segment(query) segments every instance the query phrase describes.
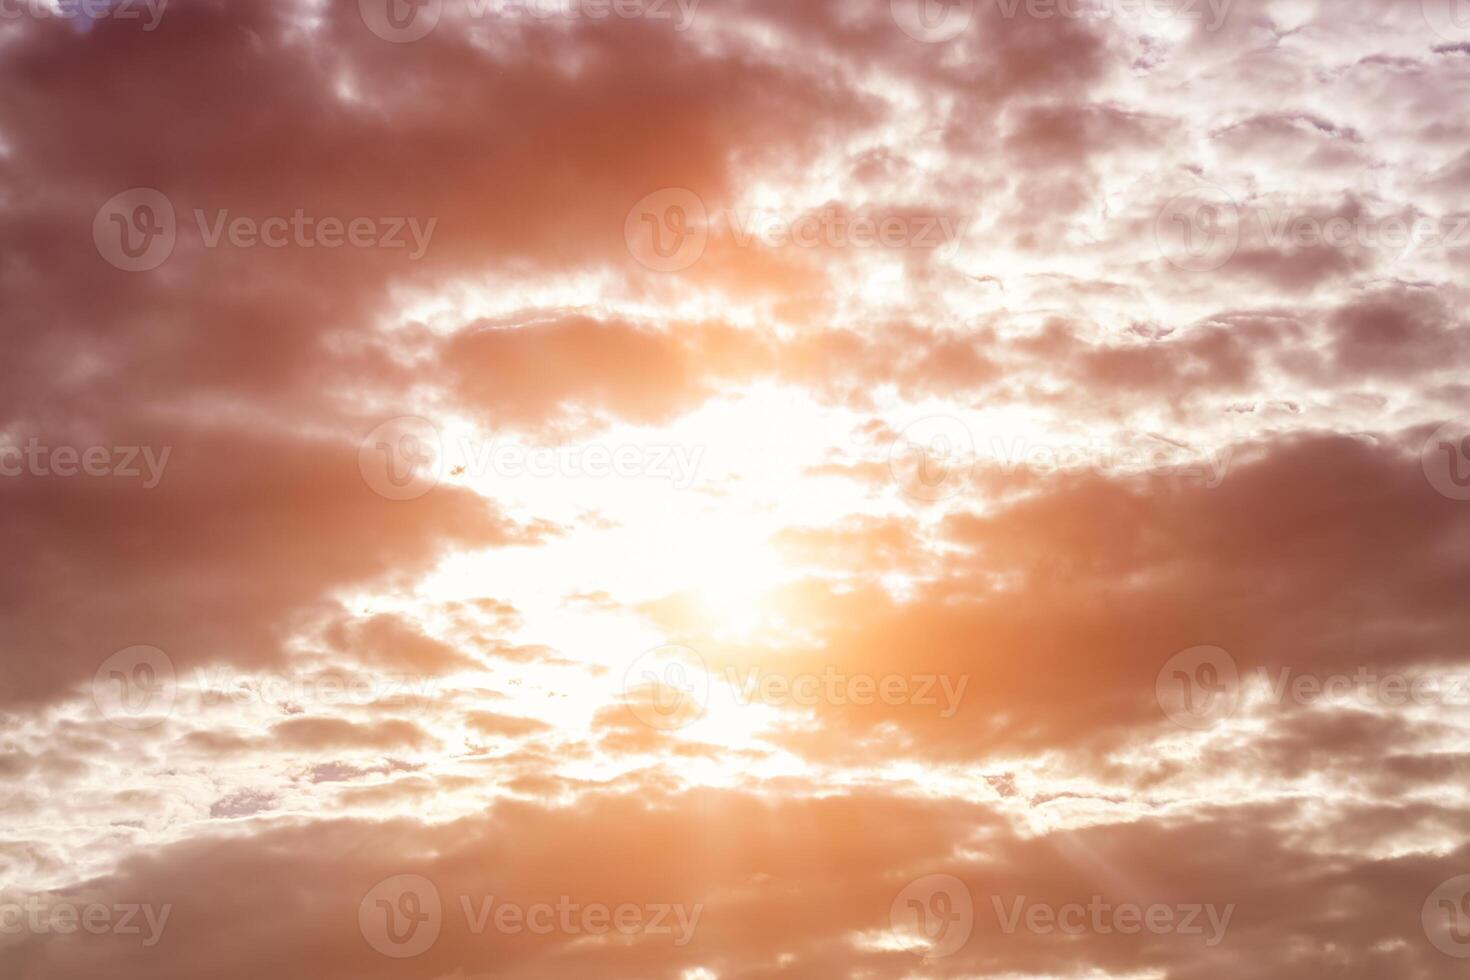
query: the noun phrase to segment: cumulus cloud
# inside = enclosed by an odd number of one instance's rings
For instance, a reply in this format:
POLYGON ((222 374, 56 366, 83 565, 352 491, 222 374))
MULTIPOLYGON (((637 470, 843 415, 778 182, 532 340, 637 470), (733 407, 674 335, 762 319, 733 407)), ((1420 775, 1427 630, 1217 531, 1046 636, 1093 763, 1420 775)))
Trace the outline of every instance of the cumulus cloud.
POLYGON ((1179 2, 451 3, 180 0, 17 9, 0 24, 0 266, 8 344, 0 366, 0 608, 1 973, 29 978, 609 976, 677 980, 827 976, 1450 977, 1466 955, 1465 811, 1470 443, 1464 272, 1470 39, 1443 3, 1179 2))

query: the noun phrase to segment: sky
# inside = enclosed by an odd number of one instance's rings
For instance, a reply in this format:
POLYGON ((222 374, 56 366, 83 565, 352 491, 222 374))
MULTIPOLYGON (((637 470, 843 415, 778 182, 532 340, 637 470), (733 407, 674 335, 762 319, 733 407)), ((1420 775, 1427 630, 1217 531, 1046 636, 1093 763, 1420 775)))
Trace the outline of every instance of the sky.
POLYGON ((1470 255, 1470 3, 1444 0, 0 0, 0 542, 0 976, 22 980, 809 980, 1364 980, 1460 978, 1470 959, 1470 336, 1465 321, 1470 255))

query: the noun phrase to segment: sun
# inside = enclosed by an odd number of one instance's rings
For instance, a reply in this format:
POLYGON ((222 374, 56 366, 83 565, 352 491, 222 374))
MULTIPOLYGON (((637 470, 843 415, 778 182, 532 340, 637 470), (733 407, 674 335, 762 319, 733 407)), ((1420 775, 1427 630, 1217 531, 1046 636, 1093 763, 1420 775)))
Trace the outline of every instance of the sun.
POLYGON ((688 565, 688 588, 693 597, 696 610, 711 635, 717 639, 737 641, 751 639, 769 625, 774 612, 770 597, 772 592, 791 577, 792 572, 769 539, 769 527, 749 518, 699 522, 699 526, 689 527, 687 540, 702 558, 688 565))

